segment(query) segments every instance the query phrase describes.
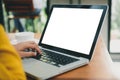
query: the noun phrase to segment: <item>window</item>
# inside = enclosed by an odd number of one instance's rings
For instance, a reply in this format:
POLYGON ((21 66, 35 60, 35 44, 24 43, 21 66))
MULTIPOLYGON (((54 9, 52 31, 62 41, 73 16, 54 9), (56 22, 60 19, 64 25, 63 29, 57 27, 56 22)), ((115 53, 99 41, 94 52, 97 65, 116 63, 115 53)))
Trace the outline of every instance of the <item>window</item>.
POLYGON ((110 4, 111 9, 110 7, 111 11, 110 9, 111 13, 110 20, 110 27, 111 25, 110 30, 110 38, 109 49, 110 53, 120 53, 120 5, 119 7, 120 3, 120 0, 111 0, 111 6, 110 4))

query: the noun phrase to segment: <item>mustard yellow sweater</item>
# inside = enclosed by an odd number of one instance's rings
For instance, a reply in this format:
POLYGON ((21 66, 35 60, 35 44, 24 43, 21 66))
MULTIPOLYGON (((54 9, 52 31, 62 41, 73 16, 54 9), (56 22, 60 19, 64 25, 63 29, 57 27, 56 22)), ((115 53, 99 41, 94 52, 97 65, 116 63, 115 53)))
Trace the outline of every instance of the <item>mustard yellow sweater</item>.
POLYGON ((10 43, 6 35, 6 34, 3 29, 2 25, 0 25, 0 80, 26 80, 26 77, 24 72, 23 69, 22 65, 21 60, 18 54, 10 43))

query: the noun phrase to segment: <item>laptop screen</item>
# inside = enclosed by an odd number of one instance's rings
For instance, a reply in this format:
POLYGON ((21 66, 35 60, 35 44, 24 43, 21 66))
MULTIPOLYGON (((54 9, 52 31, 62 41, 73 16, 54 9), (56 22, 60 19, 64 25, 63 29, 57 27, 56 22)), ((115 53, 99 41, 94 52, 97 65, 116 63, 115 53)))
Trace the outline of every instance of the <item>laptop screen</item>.
POLYGON ((49 46, 54 46, 59 48, 66 49, 72 51, 73 51, 84 54, 89 55, 90 53, 91 48, 96 34, 96 32, 98 28, 103 11, 103 9, 86 8, 67 8, 54 7, 52 11, 51 15, 47 23, 47 25, 46 29, 44 33, 44 37, 42 37, 41 43, 44 44, 51 45, 49 46))

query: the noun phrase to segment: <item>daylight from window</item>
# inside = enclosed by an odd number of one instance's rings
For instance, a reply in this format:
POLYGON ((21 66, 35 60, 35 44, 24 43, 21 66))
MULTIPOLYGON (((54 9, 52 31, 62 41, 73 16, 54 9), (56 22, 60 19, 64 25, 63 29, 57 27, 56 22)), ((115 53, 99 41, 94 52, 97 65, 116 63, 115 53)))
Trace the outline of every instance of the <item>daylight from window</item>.
POLYGON ((110 34, 111 32, 110 36, 111 34, 110 45, 110 52, 113 53, 120 53, 120 0, 112 0, 112 3, 111 10, 112 8, 111 13, 111 29, 110 34))

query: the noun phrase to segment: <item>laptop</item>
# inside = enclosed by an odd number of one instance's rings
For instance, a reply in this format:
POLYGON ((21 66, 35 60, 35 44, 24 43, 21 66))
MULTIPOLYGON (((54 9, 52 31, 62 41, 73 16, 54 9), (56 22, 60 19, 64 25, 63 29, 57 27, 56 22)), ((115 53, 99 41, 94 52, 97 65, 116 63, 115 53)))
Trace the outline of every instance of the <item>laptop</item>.
POLYGON ((107 5, 53 5, 50 12, 51 12, 49 18, 46 23, 44 30, 42 34, 39 42, 39 46, 42 51, 42 55, 37 54, 37 56, 31 58, 27 58, 23 59, 23 65, 25 72, 31 75, 41 79, 48 79, 55 76, 60 74, 66 72, 84 65, 89 64, 90 61, 93 55, 96 44, 102 25, 107 9, 107 5))

